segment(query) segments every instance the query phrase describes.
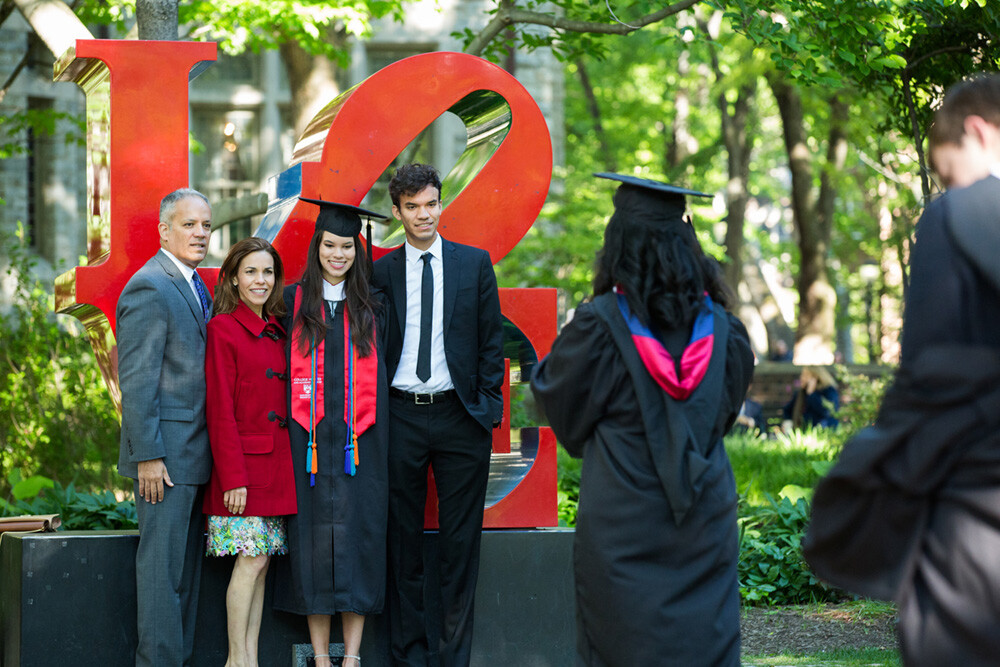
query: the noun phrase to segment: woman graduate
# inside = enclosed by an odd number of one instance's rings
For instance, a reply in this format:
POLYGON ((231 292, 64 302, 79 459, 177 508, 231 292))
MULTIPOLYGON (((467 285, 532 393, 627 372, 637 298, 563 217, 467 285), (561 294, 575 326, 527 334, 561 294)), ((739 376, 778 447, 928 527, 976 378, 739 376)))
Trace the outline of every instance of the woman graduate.
POLYGON ((359 667, 359 653, 365 616, 382 612, 385 598, 387 502, 387 389, 385 365, 380 351, 383 313, 377 294, 368 286, 373 262, 360 248, 361 216, 385 217, 353 206, 302 198, 320 207, 302 281, 285 289, 284 300, 290 316, 286 321, 289 332, 290 406, 289 432, 292 446, 299 512, 288 523, 289 556, 286 567, 278 567, 274 608, 306 615, 317 667, 331 665, 328 650, 332 615, 340 613, 345 650, 344 666, 359 667))
POLYGON ((700 194, 648 180, 610 174, 596 174, 623 182, 614 198, 615 205, 597 261, 593 300, 580 306, 534 374, 531 388, 563 447, 583 461, 574 551, 578 665, 738 666, 740 654, 739 624, 737 492, 722 438, 736 418, 752 376, 753 359, 744 326, 725 310, 729 297, 716 264, 703 254, 690 222, 683 219, 685 194, 700 194))
POLYGON ((281 295, 283 274, 280 256, 266 240, 250 237, 233 245, 222 265, 215 294, 214 315, 207 325, 206 371, 207 397, 206 415, 214 464, 202 508, 207 515, 207 556, 237 556, 226 595, 229 649, 226 666, 257 665, 258 639, 262 615, 265 577, 271 555, 286 553, 285 516, 296 512, 292 461, 284 418, 286 414, 285 331, 274 317, 285 314, 281 295))

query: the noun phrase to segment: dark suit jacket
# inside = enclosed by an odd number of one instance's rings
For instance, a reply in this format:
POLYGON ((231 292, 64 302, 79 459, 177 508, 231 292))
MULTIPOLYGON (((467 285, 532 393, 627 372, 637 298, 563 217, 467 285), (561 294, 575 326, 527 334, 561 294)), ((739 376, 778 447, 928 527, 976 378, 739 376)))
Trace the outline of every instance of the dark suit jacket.
MULTIPOLYGON (((482 250, 442 239, 444 290, 443 332, 447 363, 456 392, 468 412, 488 431, 501 419, 503 407, 501 389, 504 373, 502 345, 502 326, 497 284, 489 254, 482 250)), ((392 305, 389 311, 386 353, 386 365, 390 384, 396 372, 401 355, 405 325, 406 302, 405 247, 401 246, 376 262, 373 279, 376 286, 384 291, 392 305)))
POLYGON ((172 482, 182 484, 202 484, 208 481, 212 462, 205 416, 206 395, 205 366, 206 327, 200 306, 189 284, 174 263, 160 250, 132 276, 120 296, 116 311, 119 378, 122 395, 122 426, 118 467, 120 474, 136 479, 139 461, 163 458, 172 482))

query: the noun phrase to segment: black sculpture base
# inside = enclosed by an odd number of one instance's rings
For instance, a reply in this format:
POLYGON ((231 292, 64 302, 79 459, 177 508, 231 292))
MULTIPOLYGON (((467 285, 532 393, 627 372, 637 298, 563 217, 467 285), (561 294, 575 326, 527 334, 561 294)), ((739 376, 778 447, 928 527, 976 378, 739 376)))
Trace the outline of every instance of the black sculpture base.
MULTIPOLYGON (((0 663, 9 667, 47 667, 57 664, 91 667, 127 666, 133 664, 136 638, 135 560, 137 532, 4 533, 0 538, 0 663)), ((525 664, 568 666, 574 663, 574 614, 572 572, 572 531, 560 529, 484 531, 476 605, 472 665, 525 664)), ((231 558, 206 558, 203 569, 193 667, 217 667, 225 662, 227 651, 225 593, 232 567, 231 558)), ((304 617, 271 610, 271 584, 269 580, 260 640, 260 665, 296 667, 309 643, 304 617)), ((361 650, 365 667, 379 667, 390 664, 385 624, 381 615, 367 618, 361 650)), ((428 556, 436 551, 436 533, 428 532, 428 556)), ((334 619, 332 641, 339 642, 339 621, 334 619)))

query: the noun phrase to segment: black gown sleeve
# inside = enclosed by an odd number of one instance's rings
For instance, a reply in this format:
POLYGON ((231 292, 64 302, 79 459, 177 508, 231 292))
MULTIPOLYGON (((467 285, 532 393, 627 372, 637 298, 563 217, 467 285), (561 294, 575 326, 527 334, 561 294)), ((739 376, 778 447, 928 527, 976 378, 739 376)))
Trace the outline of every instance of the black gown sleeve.
POLYGON ((904 309, 904 321, 901 339, 901 362, 905 365, 911 363, 921 350, 932 344, 956 341, 965 299, 961 262, 948 237, 945 226, 945 200, 939 199, 929 204, 917 225, 916 240, 910 258, 910 282, 904 309))
POLYGON ((729 321, 729 334, 727 342, 725 393, 728 403, 720 413, 722 424, 721 432, 726 433, 731 429, 738 415, 753 377, 754 367, 754 357, 750 344, 748 334, 744 325, 737 317, 731 314, 727 314, 729 321))
POLYGON ((619 389, 625 365, 616 362, 618 354, 610 333, 599 319, 590 304, 583 304, 577 310, 575 316, 563 329, 553 344, 551 351, 535 368, 531 384, 536 401, 546 416, 559 441, 572 456, 582 457, 585 443, 591 438, 596 426, 605 415, 613 393, 619 389))

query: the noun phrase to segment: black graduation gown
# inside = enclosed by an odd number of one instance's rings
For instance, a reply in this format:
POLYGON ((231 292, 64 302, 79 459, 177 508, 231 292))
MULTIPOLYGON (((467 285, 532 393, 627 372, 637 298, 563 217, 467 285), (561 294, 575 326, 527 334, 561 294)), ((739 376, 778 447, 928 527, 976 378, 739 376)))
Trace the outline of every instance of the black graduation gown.
MULTIPOLYGON (((343 418, 344 372, 343 302, 336 302, 336 317, 325 338, 324 405, 326 414, 317 427, 318 473, 311 488, 306 467, 307 431, 290 417, 288 421, 299 513, 288 517, 287 528, 289 551, 287 559, 276 559, 274 608, 299 614, 332 614, 345 611, 366 615, 380 613, 384 607, 386 568, 386 535, 388 508, 388 421, 386 372, 382 354, 379 350, 376 422, 359 437, 359 464, 354 477, 344 474, 344 450, 347 428, 343 418)), ((284 322, 290 333, 295 286, 289 286, 283 294, 289 315, 284 322)), ((384 319, 381 313, 376 322, 378 337, 384 330, 384 319)))
POLYGON ((820 575, 851 590, 898 601, 900 641, 904 665, 996 665, 1000 655, 1000 555, 1000 436, 996 396, 1000 380, 1000 263, 1000 180, 990 177, 967 188, 950 191, 928 206, 917 228, 917 240, 911 258, 911 281, 906 303, 900 370, 885 398, 876 424, 849 441, 832 473, 817 486, 809 535, 804 542, 805 554, 820 575), (868 511, 869 517, 845 527, 845 518, 868 511))
MULTIPOLYGON (((717 307, 715 348, 705 382, 685 401, 663 408, 670 399, 647 374, 637 383, 627 367, 626 355, 637 355, 634 348, 622 351, 594 303, 582 305, 555 341, 550 354, 538 365, 531 387, 561 443, 571 455, 584 458, 574 548, 578 663, 589 665, 644 665, 713 666, 740 664, 739 622, 737 492, 722 437, 735 420, 752 376, 753 362, 746 332, 740 321, 717 307), (656 465, 667 459, 692 461, 691 505, 678 523, 656 465), (676 433, 687 428, 699 436, 694 446, 698 454, 678 452, 676 433), (727 338, 720 337, 720 324, 730 332, 727 338), (640 411, 640 403, 653 409, 640 411)), ((689 332, 680 332, 685 343, 689 332)))

